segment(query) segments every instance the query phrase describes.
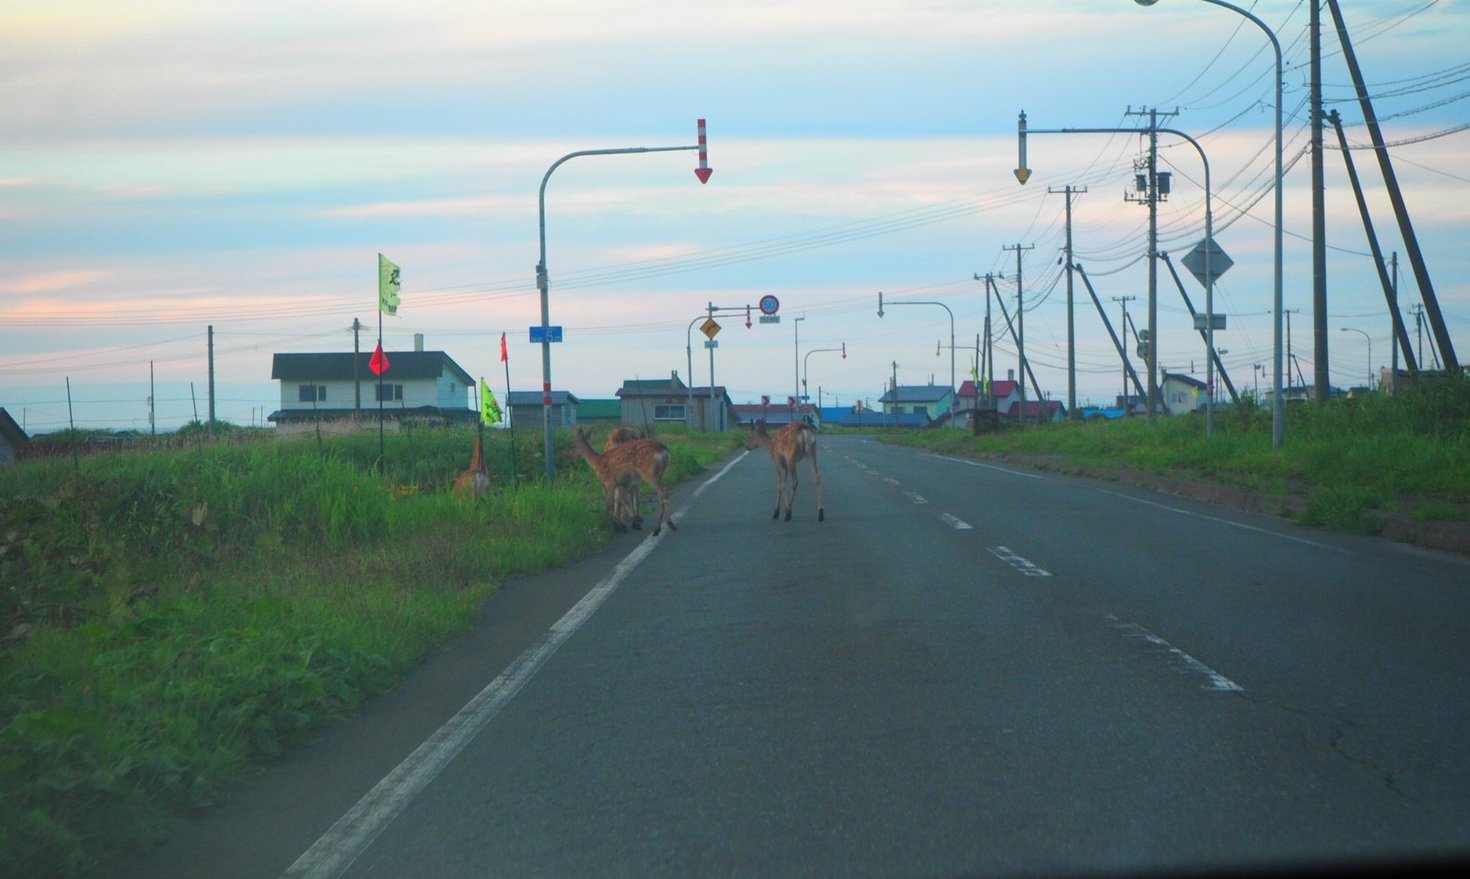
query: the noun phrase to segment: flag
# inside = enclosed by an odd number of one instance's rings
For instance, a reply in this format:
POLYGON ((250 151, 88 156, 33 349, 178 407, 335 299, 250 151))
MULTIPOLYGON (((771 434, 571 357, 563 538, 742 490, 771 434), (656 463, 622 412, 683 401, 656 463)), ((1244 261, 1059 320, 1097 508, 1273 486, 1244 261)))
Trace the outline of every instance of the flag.
POLYGON ((381 341, 379 341, 376 348, 369 361, 369 369, 376 375, 380 376, 388 370, 390 363, 382 347, 381 341))
POLYGON ((394 317, 399 306, 400 268, 379 253, 379 284, 380 312, 394 317))
POLYGON ((508 355, 506 333, 503 331, 500 343, 500 362, 508 362, 508 355))
POLYGON ((502 412, 490 388, 483 377, 480 380, 480 395, 481 399, 480 408, 481 422, 486 425, 494 425, 502 420, 502 412))

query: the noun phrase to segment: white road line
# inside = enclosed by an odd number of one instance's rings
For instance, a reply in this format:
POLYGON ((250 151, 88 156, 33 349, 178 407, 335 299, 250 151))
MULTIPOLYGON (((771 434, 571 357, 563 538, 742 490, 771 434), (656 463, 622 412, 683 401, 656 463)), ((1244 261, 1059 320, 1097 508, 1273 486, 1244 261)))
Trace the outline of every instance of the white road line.
POLYGON ((1014 470, 1009 468, 992 465, 972 460, 933 453, 921 453, 942 460, 990 470, 1001 473, 1021 478, 1032 479, 1045 479, 1043 475, 1014 470))
POLYGON ((928 503, 926 498, 914 491, 908 491, 904 494, 916 505, 923 505, 928 503))
MULTIPOLYGON (((649 537, 641 541, 615 568, 611 574, 589 592, 490 683, 367 793, 283 873, 281 879, 332 879, 342 875, 396 817, 424 790, 501 710, 654 549, 663 538, 649 537)), ((744 455, 737 457, 693 491, 695 497, 729 471, 744 455)), ((683 518, 683 509, 671 518, 683 518)))
POLYGON ((896 486, 900 484, 898 480, 892 477, 883 477, 884 481, 888 483, 892 484, 896 486))
POLYGON ((1003 546, 986 548, 995 556, 1006 562, 1026 576, 1033 577, 1050 577, 1052 574, 1003 546))
POLYGON ((956 530, 971 530, 972 526, 949 513, 944 513, 939 517, 943 522, 956 530))
POLYGON ((1185 672, 1206 678, 1205 689, 1232 692, 1243 692, 1243 687, 1181 650, 1135 623, 1125 623, 1118 621, 1116 617, 1108 616, 1109 625, 1122 632, 1128 637, 1139 638, 1163 649, 1170 654, 1185 672))
POLYGON ((1244 530, 1249 531, 1347 555, 1352 555, 1350 551, 1317 541, 1285 534, 1272 530, 1179 508, 1105 489, 1097 489, 1102 493, 1144 505, 1171 512, 1190 516, 1244 530))

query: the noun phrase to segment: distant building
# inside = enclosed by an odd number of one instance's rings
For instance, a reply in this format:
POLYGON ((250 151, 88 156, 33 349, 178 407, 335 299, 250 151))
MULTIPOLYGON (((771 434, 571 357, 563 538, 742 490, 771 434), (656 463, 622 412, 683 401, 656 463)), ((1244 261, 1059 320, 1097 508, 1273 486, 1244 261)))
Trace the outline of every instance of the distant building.
MULTIPOLYGON (((532 428, 544 430, 546 410, 543 392, 539 391, 510 391, 506 403, 510 423, 518 430, 532 428)), ((575 395, 565 391, 551 391, 551 416, 553 429, 564 429, 580 426, 580 401, 575 395)))
POLYGON ((266 418, 282 432, 302 432, 330 422, 352 429, 371 420, 375 424, 380 414, 396 426, 405 422, 473 425, 478 420, 478 406, 470 403, 475 390, 475 380, 443 351, 384 351, 389 365, 381 377, 374 375, 369 366, 371 353, 275 353, 271 378, 280 383, 281 407, 266 418))
POLYGON ((1160 386, 1160 396, 1163 408, 1167 414, 1176 415, 1203 410, 1207 402, 1207 384, 1190 376, 1163 371, 1160 386))
POLYGON ((20 455, 30 440, 24 430, 12 417, 5 408, 0 407, 0 466, 12 464, 20 455))
POLYGON ((956 402, 955 389, 932 385, 900 386, 890 389, 878 400, 886 414, 898 416, 908 415, 923 416, 930 422, 936 422, 947 419, 956 402))
POLYGON ((736 414, 724 386, 706 387, 690 387, 681 380, 676 370, 666 379, 624 380, 616 394, 621 402, 621 421, 625 425, 649 427, 662 423, 683 423, 696 430, 719 431, 731 428, 736 424, 736 414))

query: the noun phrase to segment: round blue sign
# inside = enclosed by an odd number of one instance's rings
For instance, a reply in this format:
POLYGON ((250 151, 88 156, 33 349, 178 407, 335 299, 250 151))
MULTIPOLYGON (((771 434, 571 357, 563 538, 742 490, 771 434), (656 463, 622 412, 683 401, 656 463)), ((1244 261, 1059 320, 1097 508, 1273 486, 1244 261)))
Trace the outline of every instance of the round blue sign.
POLYGON ((762 296, 759 303, 759 307, 762 313, 766 315, 775 315, 779 309, 779 301, 776 296, 769 294, 762 296))

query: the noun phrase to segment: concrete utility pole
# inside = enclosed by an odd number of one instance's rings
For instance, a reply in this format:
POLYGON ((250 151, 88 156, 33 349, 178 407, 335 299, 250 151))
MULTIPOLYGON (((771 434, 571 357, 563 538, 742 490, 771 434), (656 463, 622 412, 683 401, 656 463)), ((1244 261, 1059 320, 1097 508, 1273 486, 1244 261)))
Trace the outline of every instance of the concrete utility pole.
POLYGON ((1076 419, 1081 416, 1077 409, 1076 392, 1076 358, 1074 312, 1074 284, 1072 270, 1073 259, 1072 216, 1073 194, 1084 194, 1088 191, 1086 187, 1077 188, 1069 184, 1060 190, 1048 187, 1049 194, 1065 193, 1065 255, 1068 361, 1068 411, 1069 419, 1076 419))
POLYGON ((1327 313, 1324 155, 1323 142, 1324 121, 1321 74, 1321 21, 1319 0, 1311 0, 1309 20, 1310 52, 1310 89, 1312 222, 1313 304, 1314 326, 1314 403, 1326 403, 1329 398, 1329 363, 1327 313))
POLYGON ((1137 296, 1120 296, 1111 297, 1112 301, 1121 303, 1121 317, 1120 330, 1123 335, 1121 349, 1123 361, 1123 386, 1121 402, 1126 413, 1128 396, 1127 389, 1129 365, 1127 355, 1127 340, 1126 336, 1128 327, 1127 302, 1136 300, 1137 296))
MULTIPOLYGON (((1161 196, 1159 175, 1157 167, 1158 118, 1160 114, 1155 107, 1146 111, 1149 121, 1148 129, 1149 145, 1146 167, 1145 192, 1142 197, 1129 199, 1146 202, 1149 210, 1148 273, 1148 304, 1147 337, 1144 348, 1147 362, 1148 380, 1148 419, 1153 422, 1158 407, 1159 395, 1157 376, 1158 315, 1157 310, 1157 281, 1158 239, 1157 206, 1161 196)), ((1144 115, 1144 110, 1135 111, 1130 108, 1125 115, 1144 115)), ((1162 114, 1167 117, 1175 115, 1178 111, 1162 114)))
MULTIPOLYGON (((1020 420, 1024 421, 1025 416, 1027 363, 1024 349, 1023 300, 1023 276, 1022 257, 1023 251, 1034 249, 1034 245, 1004 245, 1003 250, 1016 252, 1016 293, 1017 303, 1015 328, 1018 351, 1018 371, 1020 410, 1020 420)), ((1038 396, 1041 389, 1037 388, 1038 396)))

